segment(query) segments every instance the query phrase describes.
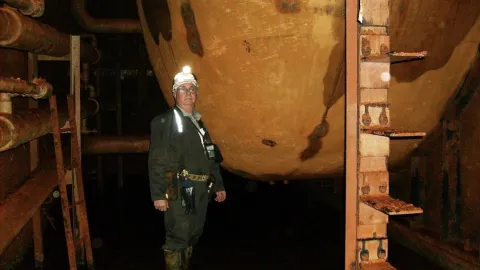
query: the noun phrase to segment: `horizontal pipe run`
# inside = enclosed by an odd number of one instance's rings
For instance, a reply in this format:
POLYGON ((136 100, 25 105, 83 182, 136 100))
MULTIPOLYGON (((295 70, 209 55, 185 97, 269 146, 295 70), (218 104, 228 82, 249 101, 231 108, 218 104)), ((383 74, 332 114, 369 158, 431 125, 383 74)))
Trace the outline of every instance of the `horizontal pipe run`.
MULTIPOLYGON (((51 117, 50 108, 45 108, 43 109, 32 109, 25 111, 12 114, 0 114, 0 152, 8 150, 52 132, 51 117)), ((98 110, 98 104, 94 99, 90 99, 81 102, 82 106, 81 111, 81 117, 84 118, 94 115, 98 110)), ((68 120, 68 114, 66 106, 60 107, 58 108, 59 116, 59 120, 60 126, 65 126, 68 120)))
POLYGON ((72 0, 71 3, 72 13, 76 20, 78 24, 88 31, 95 33, 142 33, 142 28, 139 20, 125 19, 99 19, 91 17, 86 10, 85 0, 72 0))
POLYGON ((82 150, 83 154, 117 154, 140 153, 147 153, 149 150, 150 140, 150 136, 84 136, 82 139, 82 150))
POLYGON ((0 215, 0 254, 2 254, 20 232, 22 229, 38 210, 57 184, 57 175, 55 170, 47 171, 42 171, 38 170, 31 179, 30 179, 15 192, 2 201, 0 201, 1 208, 0 215))
MULTIPOLYGON (((13 9, 8 7, 0 7, 0 46, 39 54, 57 57, 63 57, 70 54, 70 35, 60 32, 46 24, 41 23, 34 19, 25 16, 13 9)), ((81 46, 81 61, 95 63, 100 60, 100 53, 95 47, 82 41, 81 46)))
POLYGON ((32 82, 27 82, 22 80, 4 77, 0 77, 0 92, 12 94, 13 96, 17 96, 17 95, 25 97, 31 97, 35 99, 41 99, 48 98, 52 93, 53 89, 52 85, 45 80, 40 78, 33 79, 32 82))
POLYGON ((3 0, 1 1, 8 5, 19 10, 22 14, 29 16, 36 17, 41 17, 44 13, 45 9, 45 5, 44 0, 3 0))

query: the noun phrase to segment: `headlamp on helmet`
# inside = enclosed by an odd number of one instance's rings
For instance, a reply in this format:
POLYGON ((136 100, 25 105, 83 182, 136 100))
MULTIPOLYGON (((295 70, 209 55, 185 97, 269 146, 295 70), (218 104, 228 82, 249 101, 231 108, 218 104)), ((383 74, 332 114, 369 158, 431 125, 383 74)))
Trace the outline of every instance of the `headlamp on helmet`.
POLYGON ((177 73, 174 78, 172 91, 175 92, 178 88, 181 85, 185 83, 190 83, 194 85, 196 87, 198 87, 198 83, 196 79, 194 74, 191 71, 191 67, 187 65, 182 68, 182 72, 177 73))

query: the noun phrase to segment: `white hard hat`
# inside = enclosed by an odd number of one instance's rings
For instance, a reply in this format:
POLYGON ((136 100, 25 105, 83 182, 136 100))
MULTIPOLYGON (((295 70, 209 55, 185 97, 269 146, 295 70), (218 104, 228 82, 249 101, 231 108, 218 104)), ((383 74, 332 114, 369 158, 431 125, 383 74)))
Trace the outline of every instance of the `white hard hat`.
POLYGON ((182 68, 182 72, 177 73, 174 78, 172 91, 175 92, 179 86, 185 83, 190 83, 194 85, 196 87, 198 87, 198 83, 194 75, 192 74, 190 66, 185 66, 182 68))

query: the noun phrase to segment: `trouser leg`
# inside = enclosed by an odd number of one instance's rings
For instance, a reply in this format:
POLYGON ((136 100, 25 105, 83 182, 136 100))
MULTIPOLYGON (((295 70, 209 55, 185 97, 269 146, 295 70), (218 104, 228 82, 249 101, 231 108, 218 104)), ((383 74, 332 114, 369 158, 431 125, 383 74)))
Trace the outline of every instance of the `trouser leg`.
POLYGON ((177 264, 180 270, 185 270, 189 269, 194 246, 197 244, 199 239, 203 232, 208 203, 208 198, 206 190, 203 186, 197 186, 195 189, 195 201, 196 213, 185 214, 185 208, 182 207, 180 198, 179 200, 169 202, 169 208, 164 215, 165 220, 166 240, 163 248, 165 251, 165 257, 167 265, 167 270, 176 270, 177 264))
POLYGON ((179 199, 174 201, 170 201, 168 210, 164 214, 164 219, 166 238, 163 248, 169 250, 175 250, 179 251, 184 249, 189 246, 190 230, 191 232, 189 216, 185 214, 185 209, 181 205, 181 200, 179 199))
POLYGON ((189 245, 194 247, 198 243, 199 239, 203 233, 206 216, 208 205, 208 197, 205 186, 197 189, 196 192, 195 202, 196 208, 196 214, 191 216, 191 225, 192 223, 189 245))

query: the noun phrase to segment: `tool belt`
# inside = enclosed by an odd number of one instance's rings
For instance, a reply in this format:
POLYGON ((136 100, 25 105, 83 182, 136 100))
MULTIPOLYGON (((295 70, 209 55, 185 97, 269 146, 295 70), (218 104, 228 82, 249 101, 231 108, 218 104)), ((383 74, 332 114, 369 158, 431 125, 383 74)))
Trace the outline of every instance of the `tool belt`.
POLYGON ((192 174, 188 174, 187 177, 190 180, 200 182, 206 182, 210 176, 208 175, 200 175, 192 174))
POLYGON ((209 199, 212 193, 215 180, 212 175, 204 175, 190 174, 187 170, 183 170, 179 173, 167 173, 167 200, 174 201, 178 199, 178 195, 180 192, 181 202, 186 214, 192 214, 196 213, 195 202, 195 188, 193 182, 201 182, 206 183, 208 195, 209 199))

